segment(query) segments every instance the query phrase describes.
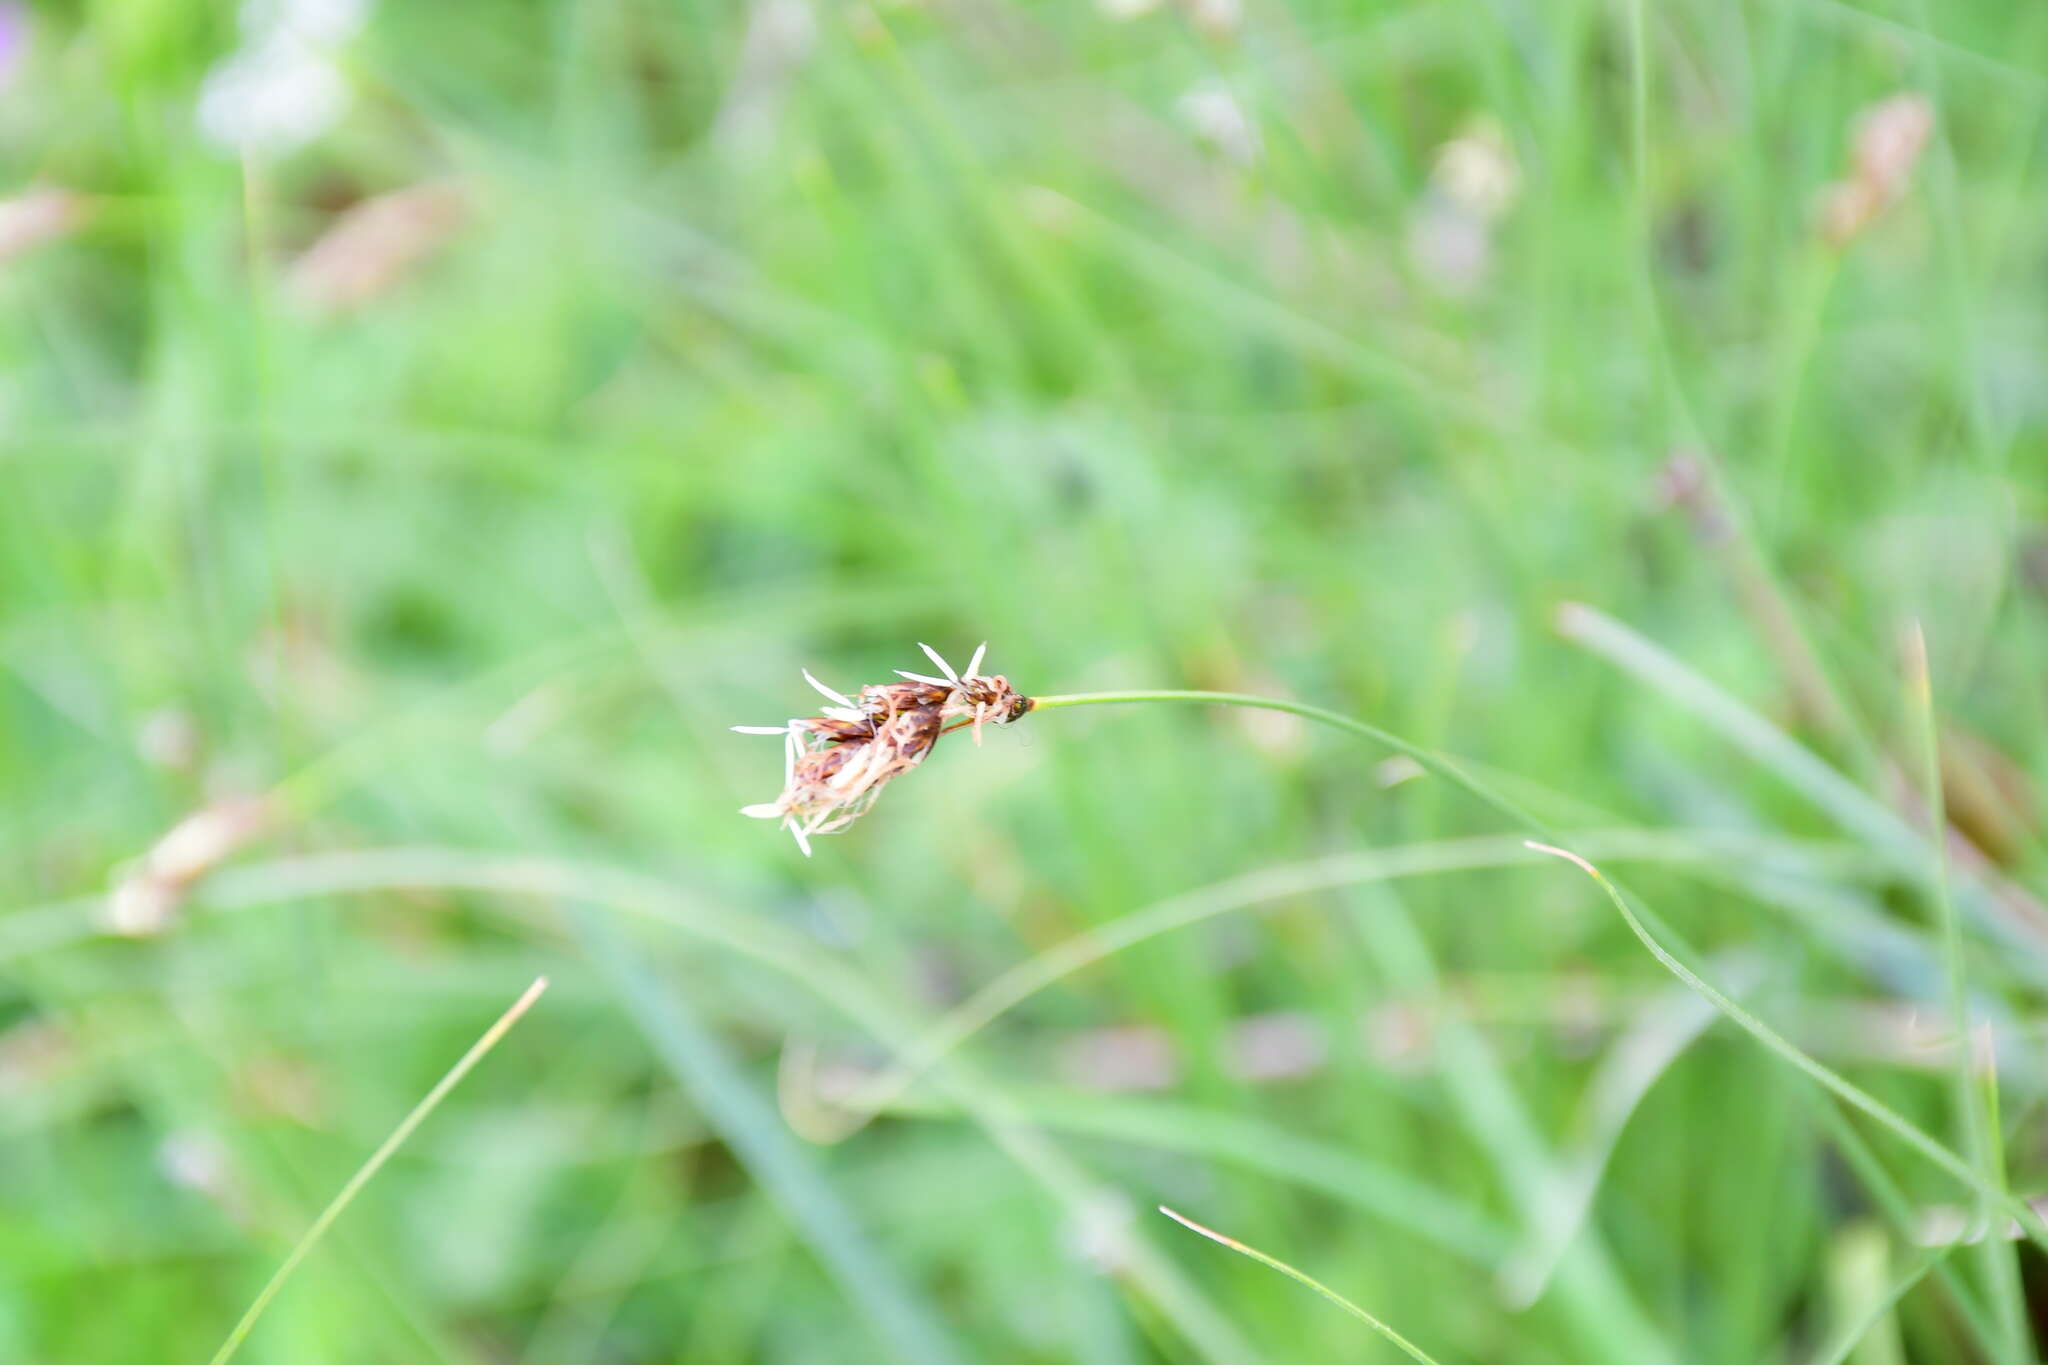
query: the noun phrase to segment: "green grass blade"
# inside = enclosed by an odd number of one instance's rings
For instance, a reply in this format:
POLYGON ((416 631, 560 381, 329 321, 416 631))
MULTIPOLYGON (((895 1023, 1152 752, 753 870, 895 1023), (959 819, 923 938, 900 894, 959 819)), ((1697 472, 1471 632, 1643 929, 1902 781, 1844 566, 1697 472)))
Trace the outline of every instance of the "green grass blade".
POLYGON ((1887 1288, 1886 1292, 1871 1305, 1863 1317, 1847 1326, 1832 1343, 1814 1356, 1812 1365, 1843 1365, 1861 1342, 1929 1272, 1937 1268, 1954 1249, 1951 1245, 1930 1250, 1914 1260, 1887 1288))
MULTIPOLYGON (((1914 1207, 1839 1105, 1825 1104, 1818 1109, 1821 1123, 1895 1234, 1909 1243, 1918 1236, 1918 1219, 1914 1207)), ((1972 1286, 1966 1284, 1954 1265, 1943 1259, 1932 1268, 1935 1278, 1972 1344, 1989 1359, 1996 1359, 1997 1328, 1972 1286)))
MULTIPOLYGON (((1937 865, 1939 853, 1932 840, 1755 711, 1628 626, 1582 603, 1563 603, 1556 612, 1559 633, 1612 663, 1693 713, 1897 869, 1927 884, 1946 874, 1937 865)), ((2015 965, 2041 979, 2036 963, 2043 945, 2042 913, 2031 898, 1987 868, 1975 874, 1981 885, 1965 885, 1969 907, 1987 929, 2028 950, 2015 965)))
POLYGON ((1662 965, 1780 1058, 1800 1070, 1847 1103, 1883 1125, 1924 1158, 2013 1217, 2031 1240, 2048 1250, 2048 1225, 2032 1209, 1980 1175, 1971 1165, 1912 1122, 1808 1054, 1679 961, 1649 931, 1607 877, 1579 854, 1530 840, 1531 847, 1569 861, 1593 878, 1617 909, 1632 932, 1662 965))
POLYGON ((938 1315, 919 1301, 768 1102, 747 1081, 727 1051, 678 996, 659 982, 604 916, 573 909, 572 921, 599 968, 619 987, 625 1007, 654 1048, 660 1061, 700 1108, 705 1119, 793 1223, 856 1306, 870 1318, 896 1360, 944 1365, 961 1359, 938 1315))
POLYGON ((1059 695, 1033 698, 1032 711, 1084 705, 1157 702, 1246 707, 1296 715, 1371 741, 1412 758, 1428 770, 1446 779, 1518 825, 1543 833, 1548 826, 1472 774, 1450 756, 1416 744, 1382 728, 1329 709, 1291 700, 1235 693, 1182 690, 1143 690, 1059 695))
MULTIPOLYGON (((1974 1046, 1965 952, 1960 921, 1951 894, 1947 840, 1939 837, 1931 841, 1933 867, 1928 889, 1943 957, 1948 1021, 1954 1037, 1950 1089, 1965 1155, 1987 1183, 2004 1195, 2008 1188, 1995 1136, 2001 1129, 1995 1101, 1995 1048, 1974 1046), (1976 1081, 1980 1058, 1991 1086, 1989 1097, 1976 1081)), ((1948 827, 1932 681, 1924 634, 1916 621, 1904 634, 1907 705, 1920 761, 1919 776, 1929 829, 1945 831, 1948 827)), ((2013 1250, 2001 1237, 1985 1236, 1973 1251, 1998 1321, 2002 1355, 2020 1355, 2027 1337, 2026 1311, 2013 1250)), ((1992 1217, 1989 1205, 1980 1197, 1975 1214, 1986 1222, 1992 1217)))
POLYGON ((537 978, 428 1092, 354 1174, 311 1225, 255 1299, 212 1358, 211 1365, 224 1365, 232 1359, 283 1285, 386 1162, 478 1062, 490 1052, 547 987, 546 977, 537 978))
MULTIPOLYGON (((1030 1122, 1055 1131, 1131 1145, 1152 1152, 1184 1154, 1241 1167, 1337 1200, 1486 1269, 1499 1264, 1512 1248, 1511 1233, 1489 1214, 1403 1170, 1359 1156, 1335 1143, 1305 1136, 1258 1117, 1169 1100, 1123 1095, 1076 1094, 1047 1088, 1015 1092, 1010 1099, 1030 1122)), ((950 1118, 959 1107, 919 1098, 890 1105, 885 1112, 902 1117, 950 1118)))
MULTIPOLYGON (((1772 723, 1692 670, 1683 662, 1618 621, 1582 603, 1563 603, 1556 612, 1557 627, 1563 636, 1611 662, 1689 710, 1871 847, 1899 858, 1905 850, 1922 850, 1925 841, 1913 828, 1772 723)), ((1925 859, 1916 857, 1908 865, 1919 871, 1925 859)))
POLYGON ((1276 1270, 1312 1290, 1371 1328, 1413 1359, 1425 1365, 1437 1365, 1434 1358, 1375 1316, 1298 1269, 1274 1257, 1202 1225, 1162 1205, 1159 1211, 1183 1226, 1238 1253, 1276 1270))
MULTIPOLYGON (((539 857, 511 857, 451 849, 411 848, 319 855, 225 870, 203 888, 204 901, 220 910, 243 909, 311 896, 407 889, 463 890, 499 897, 601 905, 743 956, 799 984, 877 1042, 899 1051, 917 1030, 893 1003, 884 999, 853 968, 762 916, 742 914, 682 893, 672 883, 592 862, 539 857)), ((1099 1217, 1115 1196, 1024 1124, 1003 1090, 955 1061, 936 1078, 943 1093, 959 1102, 983 1131, 1078 1221, 1099 1217)), ((1230 1365, 1257 1360, 1256 1354, 1164 1255, 1142 1238, 1128 1237, 1119 1248, 1126 1285, 1150 1301, 1205 1359, 1230 1365)))
POLYGON ((1580 1140, 1560 1154, 1554 1217, 1537 1224, 1503 1266, 1497 1279, 1507 1303, 1525 1309, 1540 1299, 1575 1238, 1593 1217, 1595 1202, 1612 1157, 1636 1109, 1673 1064, 1705 1033, 1716 1016, 1711 1007, 1692 994, 1673 988, 1668 998, 1648 1002, 1626 1032, 1617 1037, 1587 1088, 1584 1101, 1586 1116, 1580 1140))
MULTIPOLYGON (((1517 866, 1533 860, 1526 842, 1517 836, 1503 835, 1432 841, 1344 853, 1261 869, 1162 900, 1071 936, 1002 972, 952 1009, 894 1065, 878 1075, 845 1101, 847 1132, 906 1092, 922 1073, 1022 1003, 1063 980, 1134 946, 1215 918, 1322 891, 1447 873, 1517 866)), ((1617 829, 1585 831, 1572 835, 1572 841, 1615 860, 1714 866, 1736 851, 1707 832, 1617 829)), ((1744 848, 1755 855, 1768 852, 1760 845, 1745 841, 1744 848)))

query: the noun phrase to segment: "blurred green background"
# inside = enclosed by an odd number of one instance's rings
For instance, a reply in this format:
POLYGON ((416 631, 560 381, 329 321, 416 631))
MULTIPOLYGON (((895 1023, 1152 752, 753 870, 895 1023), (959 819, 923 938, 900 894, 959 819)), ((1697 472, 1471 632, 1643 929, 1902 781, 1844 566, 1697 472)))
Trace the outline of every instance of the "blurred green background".
POLYGON ((813 859, 735 808, 775 794, 775 742, 727 732, 814 710, 800 665, 845 690, 977 645, 1026 693, 1192 686, 1306 699, 1438 748, 1620 876, 1704 975, 2018 1195, 2043 1188, 2048 911, 2034 802, 2048 751, 2048 199, 2042 195, 2048 8, 1973 0, 1154 0, 253 2, 0 4, 0 1176, 0 1360, 205 1361, 350 1174, 536 974, 552 988, 358 1195, 257 1322, 238 1359, 277 1362, 1224 1362, 1400 1359, 1359 1321, 1151 1212, 1162 1202, 1316 1275, 1446 1362, 1781 1362, 2030 1361, 2048 1264, 1999 1236, 1971 1247, 1972 1191, 1728 1023, 1656 963, 1581 873, 1523 851, 1512 819, 1373 745, 1281 715, 1162 706, 1045 711, 974 746, 958 735, 813 859), (951 1011, 974 999, 1008 1005, 906 1087, 876 1084, 951 1011), (1931 660, 1932 709, 1916 700, 1912 621, 1931 660), (1021 969, 1044 989, 977 998, 1021 969))

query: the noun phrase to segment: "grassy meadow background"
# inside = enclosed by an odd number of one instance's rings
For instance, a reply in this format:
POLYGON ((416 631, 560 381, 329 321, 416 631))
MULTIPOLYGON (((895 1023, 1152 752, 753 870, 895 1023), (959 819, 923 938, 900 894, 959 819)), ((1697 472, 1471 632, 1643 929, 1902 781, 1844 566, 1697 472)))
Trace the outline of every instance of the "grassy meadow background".
POLYGON ((2048 655, 2048 7, 1983 0, 1053 0, 256 4, 88 0, 0 8, 0 1361, 206 1361, 348 1177, 536 975, 551 987, 354 1198, 241 1345, 245 1362, 1284 1362, 1401 1359, 1360 1321, 1152 1212, 1161 1203, 1298 1265, 1449 1365, 2032 1361, 2048 1261, 1982 1228, 1980 1194, 1730 1022, 1655 960, 1581 872, 1521 847, 1527 827, 1386 749, 1276 714, 1163 705, 1048 711, 936 755, 812 858, 735 808, 775 794, 775 742, 727 731, 813 710, 800 666, 845 690, 977 645, 1027 694, 1170 687, 1260 692, 1333 707, 1443 753, 1619 878, 1680 957, 1822 1063, 1926 1129, 1983 1188, 2048 1189, 2048 868, 2038 830, 2048 655))

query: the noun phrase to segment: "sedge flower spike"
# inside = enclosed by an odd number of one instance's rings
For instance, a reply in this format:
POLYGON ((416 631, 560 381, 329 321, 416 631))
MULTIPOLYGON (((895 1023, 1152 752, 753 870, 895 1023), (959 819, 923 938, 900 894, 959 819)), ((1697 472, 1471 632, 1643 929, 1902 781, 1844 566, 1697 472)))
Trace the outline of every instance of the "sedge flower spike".
POLYGON ((793 718, 781 726, 733 726, 735 732, 782 736, 785 762, 784 789, 775 801, 742 807, 742 815, 780 821, 808 857, 811 836, 843 830, 872 806, 886 783, 921 764, 944 732, 967 726, 979 744, 983 724, 1008 724, 1030 709, 1033 702, 1015 691, 1005 677, 980 673, 986 644, 976 649, 965 671, 957 671, 929 645, 919 645, 943 677, 898 671, 904 682, 864 685, 855 698, 839 693, 804 670, 803 679, 831 703, 814 717, 793 718))

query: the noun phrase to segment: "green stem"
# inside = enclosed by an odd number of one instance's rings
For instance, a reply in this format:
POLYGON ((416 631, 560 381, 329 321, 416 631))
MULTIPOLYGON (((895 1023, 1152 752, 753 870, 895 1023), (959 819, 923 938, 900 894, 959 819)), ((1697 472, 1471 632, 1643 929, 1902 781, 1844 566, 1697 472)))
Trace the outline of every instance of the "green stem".
MULTIPOLYGON (((1531 847, 1571 860, 1591 876, 1611 900, 1632 932, 1659 962, 1758 1041, 1845 1102, 1882 1124, 1920 1155, 1982 1197, 1990 1205, 2011 1216, 2037 1245, 2048 1251, 2048 1221, 1923 1130, 1809 1056, 1683 964, 1659 939, 1674 941, 1691 956, 1695 951, 1646 908, 1632 909, 1616 885, 1584 859, 1564 849, 1531 842, 1531 847)), ((1241 706, 1295 714, 1382 744, 1409 756, 1529 829, 1541 831, 1545 827, 1532 815, 1471 776, 1450 759, 1355 718, 1304 703, 1232 693, 1174 690, 1154 690, 1059 695, 1034 699, 1031 710, 1095 704, 1167 702, 1241 706)))
MULTIPOLYGON (((1526 1191, 1547 1186, 1556 1178, 1551 1154, 1486 1046, 1454 1029, 1454 1036, 1466 1039, 1462 1064, 1449 1068, 1447 1078, 1453 1097, 1466 1109, 1482 1147, 1517 1200, 1531 1235, 1538 1233, 1541 1214, 1529 1201, 1526 1191)), ((1243 694, 1200 691, 1152 690, 1064 695, 1035 699, 1033 709, 1096 704, 1166 702, 1238 706, 1293 714, 1392 749, 1467 792, 1526 831, 1545 830, 1540 820, 1466 771, 1452 759, 1355 718, 1305 703, 1243 694)), ((1670 1360, 1626 1286, 1616 1276, 1603 1245, 1595 1235, 1582 1250, 1588 1258, 1567 1270, 1565 1291, 1581 1311, 1599 1322, 1604 1359, 1663 1363, 1670 1360)), ((1404 946, 1405 967, 1433 986, 1435 971, 1419 940, 1404 946)), ((1328 1290, 1262 1254, 1228 1241, 1224 1242, 1297 1278, 1330 1297, 1328 1290)), ((1394 1338, 1402 1348, 1423 1359, 1407 1342, 1394 1338)), ((1378 1329, 1392 1335, 1384 1325, 1367 1318, 1378 1329)))
POLYGON ((1277 1258, 1207 1227, 1161 1205, 1157 1211, 1194 1232, 1277 1271, 1305 1286, 1367 1325, 1421 1365, 1437 1365, 1433 1358, 1381 1320, 1304 1272, 1277 1258))
POLYGON ((1086 705, 1158 702, 1237 706, 1296 715, 1377 743, 1412 758, 1428 770, 1447 779, 1520 826, 1535 832, 1548 832, 1548 827, 1532 814, 1471 775, 1450 757, 1417 745, 1383 729, 1335 711, 1295 701, 1235 693, 1185 690, 1146 690, 1054 695, 1032 699, 1031 711, 1086 705))
MULTIPOLYGON (((1917 743, 1924 812, 1932 865, 1929 892, 1944 959, 1947 1008, 1955 1055, 1950 1081, 1963 1153, 1991 1187, 2004 1192, 2007 1179, 1999 1141, 2001 1126, 1997 1110, 1995 1049, 1986 1044, 1981 1055, 1971 1017, 1964 941, 1950 886, 1947 831, 1949 827, 1942 777, 1939 735, 1925 635, 1916 619, 1903 638, 1909 716, 1917 743), (1980 1080, 1988 1082, 1989 1096, 1981 1089, 1980 1080)), ((1980 1195, 1974 1213, 1987 1227, 1973 1248, 2001 1330, 2000 1353, 2008 1359, 2025 1355, 2025 1305, 2013 1248, 1989 1226, 1996 1214, 1993 1205, 1980 1195)))
MULTIPOLYGON (((2048 1252, 2048 1221, 1918 1126, 1797 1047, 1781 1034, 1687 967, 1660 942, 1610 879, 1586 859, 1568 850, 1531 841, 1530 847, 1568 860, 1590 876, 1606 895, 1634 935, 1665 968, 1760 1043, 1851 1106, 1880 1123, 1920 1155, 2011 1217, 2037 1246, 2048 1252)), ((1999 1237, 1997 1228, 1985 1230, 1986 1237, 1999 1237)))
POLYGON ((511 1007, 506 1010, 413 1108, 335 1196, 292 1249, 211 1359, 211 1365, 227 1365, 291 1275, 396 1151, 478 1063, 487 1055, 548 987, 547 977, 537 978, 511 1007))

